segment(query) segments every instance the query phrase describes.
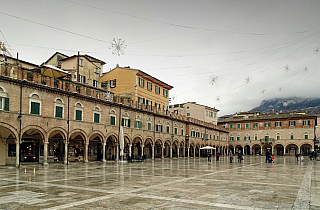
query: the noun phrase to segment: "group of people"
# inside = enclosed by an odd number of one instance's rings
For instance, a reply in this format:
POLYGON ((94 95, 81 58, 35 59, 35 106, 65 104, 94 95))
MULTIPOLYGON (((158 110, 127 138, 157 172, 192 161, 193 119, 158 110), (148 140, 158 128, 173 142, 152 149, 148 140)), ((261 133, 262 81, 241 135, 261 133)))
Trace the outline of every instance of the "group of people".
POLYGON ((315 151, 313 151, 309 153, 309 156, 310 160, 317 160, 317 152, 315 151))
MULTIPOLYGON (((220 153, 218 150, 216 153, 216 161, 219 161, 220 153)), ((210 152, 208 152, 208 162, 211 162, 211 158, 212 156, 210 152)))

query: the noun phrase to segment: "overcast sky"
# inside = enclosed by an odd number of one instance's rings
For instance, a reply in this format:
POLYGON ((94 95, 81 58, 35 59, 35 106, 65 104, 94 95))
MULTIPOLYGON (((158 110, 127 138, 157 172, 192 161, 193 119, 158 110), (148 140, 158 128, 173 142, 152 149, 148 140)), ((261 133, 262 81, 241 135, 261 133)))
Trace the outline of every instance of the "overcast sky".
POLYGON ((219 116, 249 110, 259 105, 262 100, 279 97, 319 97, 320 31, 320 0, 241 0, 237 1, 231 0, 147 0, 123 1, 93 0, 89 1, 79 0, 0 0, 0 40, 6 41, 15 57, 19 51, 19 58, 36 64, 41 64, 57 51, 71 56, 78 53, 88 54, 106 62, 103 71, 108 71, 117 65, 139 69, 173 86, 170 95, 174 103, 195 102, 220 109, 219 116), (112 55, 111 42, 115 38, 124 40, 127 46, 122 56, 112 55))

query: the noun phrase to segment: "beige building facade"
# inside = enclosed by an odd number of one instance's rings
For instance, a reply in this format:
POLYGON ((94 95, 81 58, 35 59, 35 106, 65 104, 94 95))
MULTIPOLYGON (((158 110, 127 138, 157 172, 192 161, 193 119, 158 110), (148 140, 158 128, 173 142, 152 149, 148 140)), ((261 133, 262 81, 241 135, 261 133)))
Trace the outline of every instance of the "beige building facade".
POLYGON ((65 164, 71 161, 82 161, 80 162, 119 160, 120 151, 119 144, 119 130, 122 125, 125 144, 124 156, 135 157, 145 156, 147 159, 164 158, 194 157, 206 154, 200 148, 207 145, 218 147, 221 152, 226 150, 228 135, 227 129, 192 118, 186 117, 169 112, 160 111, 156 112, 144 107, 136 106, 134 102, 117 96, 113 102, 105 99, 103 90, 98 91, 94 88, 89 90, 84 86, 84 92, 77 92, 74 83, 59 80, 58 86, 53 85, 52 78, 44 78, 48 82, 44 86, 34 73, 31 80, 27 79, 26 73, 23 69, 12 66, 11 70, 18 78, 13 78, 11 74, 4 73, 4 66, 0 65, 0 71, 0 156, 0 165, 14 165, 19 166, 27 162, 41 163, 45 165, 52 162, 60 162, 65 164), (207 134, 207 138, 201 138, 202 133, 207 134))
POLYGON ((198 104, 195 102, 189 102, 185 103, 172 105, 170 105, 170 111, 174 112, 175 113, 198 119, 203 121, 217 125, 218 113, 220 111, 214 108, 198 104))
POLYGON ((310 116, 305 113, 295 113, 297 112, 287 113, 261 114, 258 112, 249 112, 237 114, 231 117, 220 118, 218 124, 218 125, 223 126, 229 130, 229 147, 233 153, 240 151, 241 149, 244 154, 251 155, 264 155, 267 149, 270 149, 273 155, 293 155, 300 154, 305 156, 315 149, 314 141, 315 137, 314 129, 317 124, 316 120, 317 120, 316 116, 310 116))

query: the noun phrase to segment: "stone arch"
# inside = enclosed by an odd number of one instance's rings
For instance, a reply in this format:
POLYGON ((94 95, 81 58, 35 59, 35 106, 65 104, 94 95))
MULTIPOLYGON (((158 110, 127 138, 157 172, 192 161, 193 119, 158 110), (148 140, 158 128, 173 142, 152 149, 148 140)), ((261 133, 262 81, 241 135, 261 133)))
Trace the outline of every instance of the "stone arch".
POLYGON ((6 123, 2 122, 0 122, 0 128, 3 127, 7 129, 13 134, 16 139, 17 141, 19 136, 17 129, 12 126, 6 123))
POLYGON ((144 149, 143 154, 144 154, 146 158, 152 158, 152 148, 154 144, 153 141, 152 137, 148 136, 150 137, 146 137, 143 144, 144 144, 144 149))
POLYGON ((73 129, 75 130, 71 130, 69 133, 70 138, 72 138, 76 133, 78 137, 80 135, 84 140, 85 141, 87 141, 87 135, 85 131, 81 129, 73 129))
POLYGON ((116 115, 117 114, 115 110, 116 109, 111 109, 109 112, 109 114, 113 114, 116 115))
POLYGON ((40 134, 44 140, 46 139, 47 135, 46 136, 47 132, 41 127, 36 125, 29 125, 27 126, 23 128, 22 127, 21 134, 22 136, 26 131, 34 129, 34 130, 38 130, 40 134))
POLYGON ((298 154, 299 151, 298 150, 299 147, 295 144, 293 143, 289 143, 285 145, 286 153, 286 155, 293 156, 297 154, 298 154))
POLYGON ((41 100, 41 98, 40 93, 36 90, 34 91, 33 92, 29 94, 29 98, 33 98, 41 100))
POLYGON ((135 143, 133 142, 136 141, 138 138, 141 144, 143 144, 144 143, 142 135, 138 134, 137 134, 133 136, 132 139, 131 143, 135 143))
POLYGON ((163 158, 163 148, 164 144, 162 139, 161 138, 157 138, 155 141, 155 158, 163 158))
POLYGON ((70 130, 70 135, 68 144, 69 152, 69 161, 85 161, 85 157, 87 156, 86 151, 86 145, 90 143, 89 142, 87 134, 84 130, 80 129, 75 129, 71 131, 70 130))
POLYGON ((254 144, 252 147, 252 151, 254 155, 261 155, 262 153, 262 148, 260 144, 254 144))
POLYGON ((88 150, 88 160, 91 161, 101 161, 103 158, 103 147, 105 140, 104 136, 102 132, 98 130, 93 130, 88 136, 88 143, 89 141, 88 150))
POLYGON ((67 136, 67 132, 64 128, 58 127, 54 127, 50 129, 50 131, 49 129, 47 133, 49 138, 51 138, 49 137, 57 134, 58 134, 58 133, 65 137, 66 140, 67 136))
POLYGON ((311 144, 309 143, 302 143, 300 147, 300 154, 304 156, 309 156, 310 152, 314 151, 313 150, 313 148, 311 144))
POLYGON ((63 99, 59 96, 54 99, 54 103, 58 103, 65 104, 63 99))
POLYGON ((106 137, 106 146, 105 150, 106 154, 106 160, 116 160, 117 156, 118 140, 118 134, 113 132, 110 132, 106 137))
POLYGON ((21 140, 20 149, 21 159, 20 157, 21 162, 41 162, 41 158, 43 160, 42 156, 44 155, 44 142, 47 141, 46 134, 46 133, 43 129, 38 126, 37 126, 31 125, 33 126, 26 126, 26 127, 22 129, 21 136, 21 140))
POLYGON ((284 153, 284 146, 280 143, 277 144, 273 146, 274 150, 272 154, 275 155, 282 156, 284 153))
POLYGON ((101 131, 97 130, 95 130, 91 132, 88 136, 89 141, 91 139, 97 138, 95 137, 99 136, 102 142, 104 142, 106 140, 104 135, 101 131))
POLYGON ((65 153, 69 151, 65 151, 65 144, 67 141, 67 133, 63 128, 59 127, 53 127, 55 128, 51 128, 48 132, 48 157, 47 162, 61 162, 63 161, 65 157, 65 153))

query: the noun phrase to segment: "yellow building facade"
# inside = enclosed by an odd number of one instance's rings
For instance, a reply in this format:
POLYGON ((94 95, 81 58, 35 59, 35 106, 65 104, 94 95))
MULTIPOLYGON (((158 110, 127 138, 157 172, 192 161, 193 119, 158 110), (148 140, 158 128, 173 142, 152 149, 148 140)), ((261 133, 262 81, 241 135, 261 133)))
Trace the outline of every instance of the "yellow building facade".
POLYGON ((101 82, 106 82, 110 85, 110 89, 115 95, 125 97, 131 98, 134 102, 148 106, 152 109, 157 109, 168 110, 169 98, 169 91, 174 87, 161 81, 138 69, 134 69, 129 67, 117 67, 104 74, 101 78, 101 82))

